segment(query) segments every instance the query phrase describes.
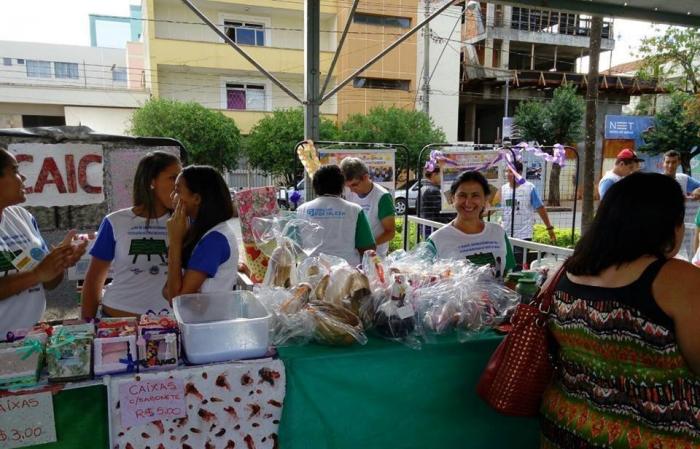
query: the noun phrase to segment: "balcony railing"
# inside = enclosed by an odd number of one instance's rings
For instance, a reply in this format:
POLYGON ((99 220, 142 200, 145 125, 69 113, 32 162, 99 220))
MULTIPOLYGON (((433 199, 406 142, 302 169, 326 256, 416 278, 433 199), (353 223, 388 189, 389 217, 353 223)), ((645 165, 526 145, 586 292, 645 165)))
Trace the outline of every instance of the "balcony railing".
MULTIPOLYGON (((590 16, 581 16, 576 14, 550 10, 541 10, 517 7, 513 7, 510 19, 509 28, 522 31, 542 32, 575 36, 590 37, 591 27, 591 20, 590 16)), ((493 18, 493 27, 503 27, 508 26, 502 9, 498 8, 493 18)), ((609 39, 613 38, 613 23, 609 20, 604 20, 601 35, 602 39, 609 39)))

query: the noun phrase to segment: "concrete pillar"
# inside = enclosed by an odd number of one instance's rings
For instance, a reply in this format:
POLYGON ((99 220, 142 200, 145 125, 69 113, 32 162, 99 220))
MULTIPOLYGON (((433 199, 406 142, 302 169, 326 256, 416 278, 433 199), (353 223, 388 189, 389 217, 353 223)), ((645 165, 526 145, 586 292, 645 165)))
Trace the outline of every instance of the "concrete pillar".
POLYGON ((493 67, 493 60, 494 38, 487 38, 485 41, 484 55, 484 59, 483 66, 489 68, 493 67))
POLYGON ((500 60, 501 64, 500 67, 506 69, 507 69, 509 65, 509 53, 510 41, 504 39, 501 43, 501 55, 500 60))
POLYGON ((475 118, 476 104, 472 103, 465 104, 464 125, 464 134, 460 140, 467 141, 475 141, 475 118))

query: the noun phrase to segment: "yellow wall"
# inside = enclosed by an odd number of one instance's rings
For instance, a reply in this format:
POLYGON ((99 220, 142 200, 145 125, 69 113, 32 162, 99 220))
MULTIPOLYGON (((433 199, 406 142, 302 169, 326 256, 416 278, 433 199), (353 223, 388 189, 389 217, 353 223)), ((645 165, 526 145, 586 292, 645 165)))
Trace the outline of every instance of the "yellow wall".
MULTIPOLYGON (((225 115, 233 119, 240 130, 242 134, 248 134, 254 125, 265 116, 271 114, 268 112, 238 111, 220 110, 225 115)), ((337 116, 328 114, 330 115, 322 115, 322 118, 328 119, 334 122, 337 122, 337 116)))
MULTIPOLYGON (((382 105, 386 107, 395 106, 407 109, 415 109, 416 73, 416 36, 421 33, 416 33, 359 76, 406 80, 410 80, 409 91, 355 88, 350 83, 338 93, 338 119, 342 122, 349 114, 366 113, 373 107, 382 105)), ((417 23, 418 1, 380 0, 364 7, 360 1, 357 13, 378 14, 411 18, 410 28, 386 27, 353 23, 341 53, 337 69, 337 79, 343 80, 370 59, 393 42, 417 23)), ((347 19, 348 9, 338 9, 338 28, 342 30, 347 19)))

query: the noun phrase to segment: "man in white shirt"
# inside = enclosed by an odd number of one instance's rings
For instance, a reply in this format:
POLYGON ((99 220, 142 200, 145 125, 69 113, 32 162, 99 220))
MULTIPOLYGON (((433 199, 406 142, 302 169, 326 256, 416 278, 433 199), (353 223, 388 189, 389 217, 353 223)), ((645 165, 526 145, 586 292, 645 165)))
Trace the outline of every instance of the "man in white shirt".
POLYGON ((663 164, 664 168, 664 174, 673 177, 680 185, 684 195, 695 200, 700 200, 700 181, 699 181, 692 177, 683 173, 677 173, 677 169, 681 162, 681 156, 679 152, 674 150, 671 150, 664 153, 664 160, 663 164))
POLYGON ((614 167, 603 176, 599 182, 598 189, 601 200, 609 188, 614 184, 624 177, 639 170, 640 166, 639 164, 641 160, 637 156, 635 152, 629 149, 622 149, 617 155, 614 167))
POLYGON ((393 198, 390 192, 380 185, 373 182, 369 175, 368 168, 360 158, 346 157, 341 162, 340 167, 345 179, 345 186, 351 191, 345 195, 347 200, 362 207, 370 224, 377 248, 377 254, 383 257, 387 255, 389 243, 395 236, 395 212, 393 198))

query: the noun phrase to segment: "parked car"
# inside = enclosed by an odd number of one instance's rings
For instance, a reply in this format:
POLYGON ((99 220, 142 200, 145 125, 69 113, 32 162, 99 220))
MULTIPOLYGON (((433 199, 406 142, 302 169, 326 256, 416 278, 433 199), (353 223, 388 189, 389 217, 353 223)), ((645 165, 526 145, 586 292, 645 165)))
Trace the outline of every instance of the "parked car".
MULTIPOLYGON (((409 211, 415 211, 419 188, 418 181, 414 181, 409 189, 408 199, 406 199, 406 192, 405 187, 396 189, 394 193, 395 210, 397 215, 403 215, 407 206, 409 211)), ((421 179, 422 188, 430 184, 430 181, 426 179, 421 179)))
POLYGON ((290 199, 295 190, 299 193, 300 197, 299 201, 295 204, 298 206, 304 203, 304 180, 302 179, 297 183, 296 187, 281 187, 278 189, 277 198, 278 206, 282 209, 293 210, 296 208, 290 199))

